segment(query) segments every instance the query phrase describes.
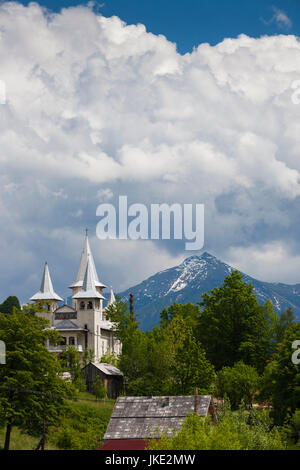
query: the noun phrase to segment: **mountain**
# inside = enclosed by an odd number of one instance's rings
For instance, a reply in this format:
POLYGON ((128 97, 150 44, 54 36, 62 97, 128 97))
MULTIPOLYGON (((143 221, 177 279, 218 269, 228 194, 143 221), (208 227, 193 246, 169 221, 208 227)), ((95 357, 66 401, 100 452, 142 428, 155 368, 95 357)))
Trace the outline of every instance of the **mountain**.
MULTIPOLYGON (((122 300, 128 302, 129 292, 133 292, 134 296, 134 309, 139 315, 140 327, 145 330, 149 330, 160 321, 160 313, 164 307, 167 307, 173 303, 199 302, 203 293, 220 286, 223 282, 225 277, 235 269, 205 251, 202 255, 188 257, 179 265, 157 273, 137 285, 118 294, 122 300)), ((262 282, 242 273, 244 276, 244 281, 253 284, 255 293, 260 304, 263 304, 269 298, 278 312, 283 312, 286 308, 291 307, 297 320, 300 321, 300 284, 293 285, 289 285, 281 283, 274 283, 262 282)))

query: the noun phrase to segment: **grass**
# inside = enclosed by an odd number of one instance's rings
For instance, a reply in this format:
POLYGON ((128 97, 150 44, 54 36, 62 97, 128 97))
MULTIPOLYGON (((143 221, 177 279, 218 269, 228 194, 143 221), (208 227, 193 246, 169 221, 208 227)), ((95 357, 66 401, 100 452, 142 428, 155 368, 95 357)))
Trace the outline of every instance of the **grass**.
MULTIPOLYGON (((100 400, 96 400, 94 395, 87 392, 80 392, 78 396, 77 400, 68 400, 68 410, 62 418, 61 423, 56 427, 51 427, 46 441, 45 450, 87 450, 99 448, 113 409, 115 401, 110 399, 100 400)), ((32 450, 36 448, 40 439, 22 432, 19 428, 13 427, 11 433, 10 450, 32 450)), ((5 438, 5 428, 0 428, 0 449, 3 449, 5 438)))
MULTIPOLYGON (((21 431, 17 428, 13 426, 11 434, 10 446, 10 450, 34 450, 37 446, 40 438, 33 437, 26 434, 21 431)), ((6 428, 0 428, 0 449, 3 449, 4 445, 6 428)), ((56 450, 59 449, 52 444, 52 443, 46 442, 45 450, 56 450)))

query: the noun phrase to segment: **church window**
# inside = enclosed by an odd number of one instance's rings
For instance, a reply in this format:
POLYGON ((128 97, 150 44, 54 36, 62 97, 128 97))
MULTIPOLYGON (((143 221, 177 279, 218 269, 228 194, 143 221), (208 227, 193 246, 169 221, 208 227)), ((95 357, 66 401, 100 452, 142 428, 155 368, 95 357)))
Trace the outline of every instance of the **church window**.
POLYGON ((80 304, 80 309, 83 310, 85 309, 85 302, 81 301, 80 304))
POLYGON ((93 309, 93 305, 92 301, 89 301, 87 305, 87 309, 93 309))

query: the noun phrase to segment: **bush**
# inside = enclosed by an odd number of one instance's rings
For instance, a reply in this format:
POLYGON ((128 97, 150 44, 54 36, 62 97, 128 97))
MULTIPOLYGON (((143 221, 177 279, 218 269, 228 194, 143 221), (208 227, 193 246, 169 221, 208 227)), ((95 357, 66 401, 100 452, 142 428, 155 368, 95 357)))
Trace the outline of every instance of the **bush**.
POLYGON ((97 376, 92 386, 93 392, 95 395, 97 399, 102 399, 107 397, 107 391, 100 377, 98 376, 97 376))
POLYGON ((237 412, 226 412, 219 420, 218 424, 214 425, 211 421, 210 417, 204 419, 194 414, 187 417, 183 426, 179 432, 173 434, 173 437, 168 437, 166 433, 161 435, 158 441, 152 440, 148 446, 149 450, 242 450, 282 450, 286 449, 286 443, 284 438, 278 428, 271 429, 270 423, 268 417, 265 413, 256 412, 255 410, 247 411, 241 409, 237 412))
POLYGON ((247 365, 240 361, 232 367, 223 367, 218 375, 216 387, 216 392, 217 396, 222 397, 228 396, 233 409, 237 409, 241 402, 243 401, 248 404, 251 404, 259 386, 259 375, 254 367, 247 365))

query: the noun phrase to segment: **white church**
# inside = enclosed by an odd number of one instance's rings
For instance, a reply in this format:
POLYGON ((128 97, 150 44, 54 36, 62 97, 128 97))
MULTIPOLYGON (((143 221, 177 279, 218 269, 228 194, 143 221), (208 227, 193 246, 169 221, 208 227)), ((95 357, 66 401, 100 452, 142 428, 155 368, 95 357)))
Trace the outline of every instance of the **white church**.
POLYGON ((109 298, 106 307, 103 309, 103 301, 105 298, 102 292, 107 286, 100 282, 97 273, 86 230, 86 235, 78 271, 75 282, 68 287, 72 289, 72 307, 65 304, 59 307, 59 302, 64 301, 54 290, 47 261, 45 265, 40 290, 29 299, 34 302, 47 301, 49 311, 37 314, 50 320, 50 326, 59 332, 63 339, 59 345, 51 345, 48 341, 47 346, 48 350, 58 354, 69 346, 72 346, 82 353, 86 350, 93 350, 95 363, 99 360, 103 354, 109 353, 119 355, 121 351, 121 343, 114 337, 113 330, 113 324, 107 319, 106 308, 115 301, 115 296, 111 287, 109 298))

